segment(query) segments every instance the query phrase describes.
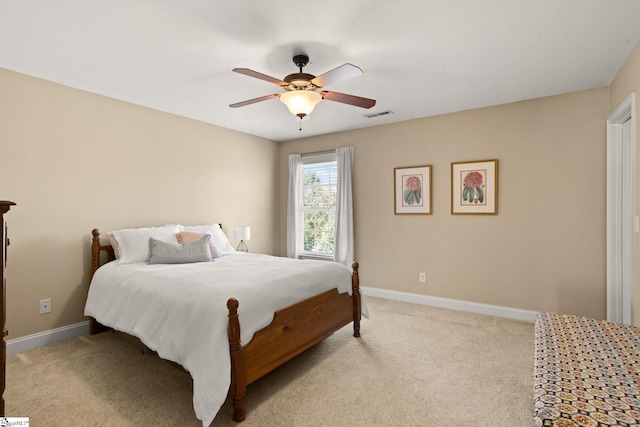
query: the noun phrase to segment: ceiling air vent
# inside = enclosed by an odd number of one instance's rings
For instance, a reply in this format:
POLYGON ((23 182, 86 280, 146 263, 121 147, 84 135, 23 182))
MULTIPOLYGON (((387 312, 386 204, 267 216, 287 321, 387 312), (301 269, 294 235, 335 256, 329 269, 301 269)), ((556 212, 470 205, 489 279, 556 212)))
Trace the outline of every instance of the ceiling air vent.
POLYGON ((386 115, 392 114, 394 113, 390 110, 386 110, 381 112, 369 114, 365 114, 364 117, 369 118, 373 118, 386 115))

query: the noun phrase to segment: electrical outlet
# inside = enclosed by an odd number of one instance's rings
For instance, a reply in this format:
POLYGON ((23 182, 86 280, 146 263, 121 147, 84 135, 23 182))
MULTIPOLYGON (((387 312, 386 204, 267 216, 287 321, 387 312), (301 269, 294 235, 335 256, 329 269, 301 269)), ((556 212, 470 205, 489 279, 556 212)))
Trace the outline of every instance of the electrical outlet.
POLYGON ((422 283, 426 283, 426 273, 422 272, 420 273, 419 274, 419 282, 422 283))
POLYGON ((51 299, 49 298, 47 299, 40 300, 40 314, 44 314, 52 312, 51 311, 51 299))

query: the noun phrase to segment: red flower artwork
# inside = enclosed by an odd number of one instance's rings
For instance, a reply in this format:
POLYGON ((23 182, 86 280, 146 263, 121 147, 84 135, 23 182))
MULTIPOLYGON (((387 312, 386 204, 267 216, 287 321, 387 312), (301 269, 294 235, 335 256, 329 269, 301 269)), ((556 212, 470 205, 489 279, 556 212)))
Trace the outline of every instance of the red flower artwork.
POLYGON ((478 172, 476 171, 472 171, 467 174, 464 179, 464 184, 467 186, 474 188, 478 188, 482 186, 483 184, 483 179, 482 175, 478 172))
POLYGON ((466 202, 475 204, 480 203, 484 203, 485 196, 483 175, 477 171, 471 171, 466 174, 463 180, 463 187, 462 198, 463 202, 466 202))

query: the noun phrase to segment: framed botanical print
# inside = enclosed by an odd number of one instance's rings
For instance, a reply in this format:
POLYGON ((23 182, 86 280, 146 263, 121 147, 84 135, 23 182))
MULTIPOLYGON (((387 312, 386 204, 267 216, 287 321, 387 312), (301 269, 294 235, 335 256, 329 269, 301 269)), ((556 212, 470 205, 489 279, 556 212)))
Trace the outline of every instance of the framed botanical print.
POLYGON ((493 215, 497 214, 498 186, 498 160, 483 160, 479 161, 456 162, 451 164, 451 214, 484 214, 493 215))
POLYGON ((432 168, 430 164, 423 166, 401 167, 394 168, 394 184, 395 214, 432 214, 432 190, 431 186, 432 176, 432 168))

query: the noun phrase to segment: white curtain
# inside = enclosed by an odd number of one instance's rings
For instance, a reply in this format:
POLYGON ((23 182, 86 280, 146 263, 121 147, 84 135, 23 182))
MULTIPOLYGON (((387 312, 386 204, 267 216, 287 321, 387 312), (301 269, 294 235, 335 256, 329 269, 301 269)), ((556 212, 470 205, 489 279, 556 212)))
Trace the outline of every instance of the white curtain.
POLYGON ((336 149, 337 159, 337 169, 338 173, 337 186, 336 217, 336 236, 334 250, 334 261, 350 267, 354 260, 354 238, 353 215, 352 174, 354 154, 354 146, 349 146, 336 149))
POLYGON ((292 258, 298 258, 300 250, 298 243, 299 239, 297 237, 300 226, 299 216, 296 211, 299 203, 300 191, 300 182, 299 178, 301 163, 301 154, 290 154, 288 158, 289 170, 288 205, 287 206, 287 257, 292 258))

